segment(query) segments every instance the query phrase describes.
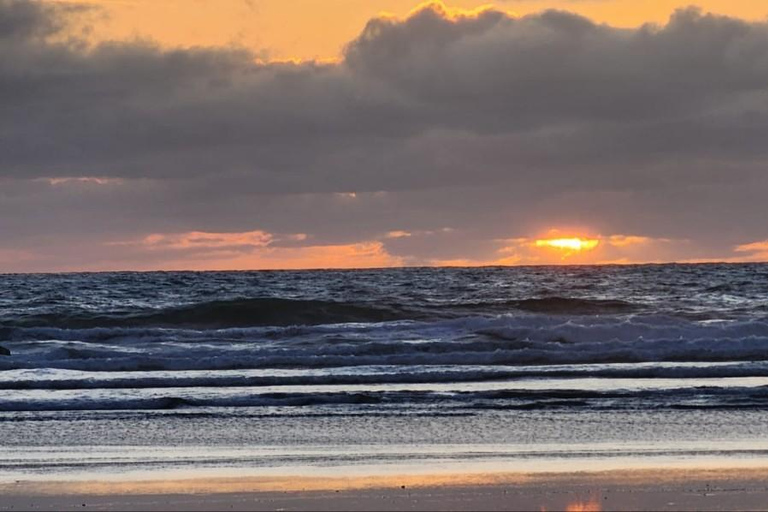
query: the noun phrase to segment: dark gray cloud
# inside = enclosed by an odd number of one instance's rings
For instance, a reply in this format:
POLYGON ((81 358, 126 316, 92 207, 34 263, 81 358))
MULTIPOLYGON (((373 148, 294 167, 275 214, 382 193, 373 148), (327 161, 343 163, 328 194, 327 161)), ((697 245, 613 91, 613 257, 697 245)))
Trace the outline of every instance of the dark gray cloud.
POLYGON ((494 239, 527 235, 556 226, 589 227, 592 231, 692 239, 689 257, 727 255, 732 245, 768 238, 763 197, 768 190, 768 24, 705 14, 691 8, 677 11, 666 25, 619 30, 570 13, 552 10, 516 19, 493 9, 474 16, 453 17, 434 5, 405 19, 373 18, 336 63, 260 63, 256 54, 241 48, 166 49, 145 41, 113 42, 90 46, 66 33, 67 20, 81 9, 25 0, 0 0, 0 226, 4 248, 61 246, 78 237, 97 243, 160 232, 264 230, 277 233, 308 233, 310 243, 346 243, 380 238, 394 254, 414 258, 459 258, 464 243, 466 258, 478 258, 494 239), (456 229, 448 237, 383 239, 388 231, 435 232, 445 226, 456 229), (102 177, 118 180, 105 183, 49 180, 72 177, 102 177))
POLYGON ((32 2, 24 0, 3 0, 0 9, 1 16, 0 21, 0 39, 7 43, 9 40, 37 38, 49 35, 60 30, 64 22, 60 17, 82 9, 84 7, 43 4, 39 2, 32 2))

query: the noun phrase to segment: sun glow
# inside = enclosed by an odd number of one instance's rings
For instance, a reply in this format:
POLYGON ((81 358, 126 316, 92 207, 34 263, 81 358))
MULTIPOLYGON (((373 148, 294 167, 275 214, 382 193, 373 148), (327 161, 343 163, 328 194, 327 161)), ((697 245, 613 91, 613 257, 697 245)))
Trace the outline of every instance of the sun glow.
POLYGON ((600 241, 596 239, 584 239, 575 237, 573 238, 541 239, 535 242, 536 247, 547 247, 572 251, 592 250, 599 245, 600 241))

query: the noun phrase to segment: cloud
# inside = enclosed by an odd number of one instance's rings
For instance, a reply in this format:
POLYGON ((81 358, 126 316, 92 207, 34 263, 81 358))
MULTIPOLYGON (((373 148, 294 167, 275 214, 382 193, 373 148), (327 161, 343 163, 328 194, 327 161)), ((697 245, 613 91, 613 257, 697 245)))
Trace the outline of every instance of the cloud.
MULTIPOLYGON (((215 268, 224 270, 247 269, 301 269, 334 268, 377 268, 401 266, 404 262, 400 258, 393 256, 387 252, 382 243, 376 241, 351 244, 339 245, 273 248, 267 251, 258 252, 246 257, 233 258, 230 260, 222 259, 216 262, 215 268)), ((194 268, 194 263, 184 260, 179 263, 188 268, 194 268)), ((199 269, 212 269, 210 262, 203 262, 199 269)))
POLYGON ((142 257, 152 252, 155 256, 148 260, 150 268, 170 270, 215 270, 270 269, 376 268, 400 266, 404 263, 400 258, 390 255, 379 241, 372 241, 340 245, 324 245, 302 244, 307 240, 300 235, 290 235, 286 240, 300 243, 300 245, 282 244, 279 237, 260 231, 243 233, 192 233, 163 235, 159 234, 151 235, 137 243, 115 244, 133 246, 134 250, 126 262, 135 268, 141 266, 142 257))
POLYGON ((739 245, 734 248, 734 252, 737 255, 729 258, 725 261, 761 262, 768 262, 768 240, 763 240, 761 241, 753 242, 739 245))
MULTIPOLYGON (((677 12, 667 26, 615 29, 557 10, 517 19, 491 8, 460 17, 432 2, 405 19, 379 18, 370 21, 360 36, 348 45, 344 60, 337 65, 257 63, 253 54, 237 49, 166 50, 145 42, 108 43, 85 49, 79 45, 51 44, 34 37, 0 48, 5 57, 2 73, 8 86, 2 98, 11 115, 4 117, 4 125, 17 127, 3 139, 3 174, 57 176, 101 168, 104 177, 180 177, 242 174, 251 187, 258 181, 264 191, 314 192, 322 189, 387 190, 466 181, 457 167, 469 163, 452 152, 450 161, 440 162, 433 151, 457 142, 474 160, 481 149, 487 161, 477 161, 475 173, 488 179, 508 179, 511 173, 527 179, 525 167, 583 175, 580 165, 604 162, 615 164, 630 157, 648 173, 647 180, 660 179, 644 164, 689 153, 733 157, 742 150, 765 157, 765 149, 754 141, 761 134, 765 113, 761 95, 767 80, 768 31, 763 24, 701 14, 691 9, 677 12), (408 172, 391 169, 376 180, 381 165, 394 164, 408 172), (747 110, 755 116, 753 124, 739 119, 747 110), (727 136, 736 121, 741 133, 727 136)), ((44 18, 37 12, 37 26, 58 26, 62 15, 54 11, 44 18)), ((5 11, 27 3, 2 1, 5 11)))
MULTIPOLYGON (((344 247, 351 254, 369 254, 360 247, 381 247, 380 261, 499 261, 497 240, 525 237, 556 227, 580 226, 595 233, 632 233, 609 244, 621 258, 662 259, 729 257, 733 246, 768 236, 765 220, 768 105, 768 24, 706 14, 692 8, 675 11, 666 25, 616 29, 570 13, 552 10, 518 18, 494 7, 465 12, 436 3, 424 5, 405 18, 379 17, 369 21, 338 62, 267 62, 244 48, 165 48, 148 41, 116 41, 90 46, 66 31, 75 8, 26 0, 0 0, 0 226, 5 250, 58 251, 85 241, 140 240, 154 233, 245 233, 257 226, 266 233, 306 233, 317 247, 344 247), (446 225, 454 232, 431 236, 446 225), (386 237, 396 231, 414 236, 386 237)), ((165 245, 184 241, 164 238, 165 245)))
POLYGON ((150 249, 159 249, 163 250, 172 249, 224 249, 245 248, 249 249, 269 246, 273 242, 274 236, 263 231, 251 231, 240 233, 218 233, 194 232, 175 234, 153 234, 149 235, 138 242, 116 242, 121 245, 140 245, 150 249))
POLYGON ((63 18, 89 9, 85 6, 74 4, 67 5, 38 2, 23 0, 3 0, 0 4, 0 39, 7 43, 45 37, 62 30, 67 20, 63 18))
POLYGON ((385 236, 387 238, 407 238, 413 236, 413 234, 409 232, 400 230, 389 231, 385 236))
POLYGON ((53 186, 77 184, 75 185, 119 185, 123 183, 123 179, 117 178, 83 177, 82 177, 59 177, 55 178, 43 178, 40 180, 48 183, 53 186))
POLYGON ((768 240, 761 241, 755 242, 740 245, 735 248, 735 252, 764 252, 768 253, 768 240))

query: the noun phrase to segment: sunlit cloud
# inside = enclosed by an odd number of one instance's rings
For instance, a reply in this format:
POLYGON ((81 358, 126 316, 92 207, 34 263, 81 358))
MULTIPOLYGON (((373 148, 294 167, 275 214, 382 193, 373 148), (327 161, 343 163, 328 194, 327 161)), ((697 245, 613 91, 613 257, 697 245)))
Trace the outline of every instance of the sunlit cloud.
POLYGON ((244 232, 220 233, 197 231, 181 233, 151 234, 137 240, 111 242, 105 245, 123 247, 133 252, 125 256, 133 258, 132 267, 141 267, 147 255, 152 255, 152 268, 167 270, 305 269, 330 268, 373 268, 401 266, 405 263, 402 258, 391 255, 380 241, 364 241, 347 244, 305 244, 311 237, 304 233, 281 235, 259 230, 244 232))
POLYGON ((754 262, 759 262, 768 261, 768 240, 763 240, 739 245, 734 248, 734 252, 740 254, 731 259, 731 261, 754 262))
POLYGON ((738 245, 734 247, 730 255, 700 258, 689 258, 682 261, 685 263, 745 263, 768 262, 768 240, 762 240, 738 245))
MULTIPOLYGON (((420 4, 411 10, 407 17, 413 17, 424 11, 428 11, 433 12, 443 18, 453 21, 459 21, 464 18, 476 18, 487 12, 494 11, 499 11, 499 8, 492 3, 488 3, 471 9, 451 6, 440 0, 430 0, 420 4)), ((510 11, 503 11, 509 14, 514 14, 510 11)))
POLYGON ((408 238, 414 235, 411 232, 400 230, 389 231, 385 236, 385 238, 395 239, 398 238, 408 238))
POLYGON ((403 260, 388 253, 381 242, 374 241, 351 244, 298 247, 260 247, 248 252, 235 253, 231 252, 212 252, 201 257, 198 255, 180 259, 168 259, 160 264, 161 268, 168 269, 197 270, 235 270, 252 269, 257 270, 302 269, 363 268, 378 268, 402 266, 403 260))
POLYGON ((118 242, 112 242, 111 245, 136 245, 145 247, 152 250, 183 249, 217 249, 239 247, 266 247, 274 241, 274 235, 263 231, 255 231, 236 233, 216 233, 196 231, 186 233, 164 234, 151 234, 138 241, 118 242))
POLYGON ((755 242, 740 245, 735 248, 735 252, 752 252, 750 253, 759 252, 768 253, 768 239, 763 241, 755 242))
POLYGON ((94 185, 98 185, 102 186, 107 185, 120 185, 125 181, 120 178, 94 177, 87 176, 85 177, 67 177, 45 178, 40 179, 37 181, 42 181, 54 186, 77 184, 94 185))
POLYGON ((335 268, 378 268, 403 266, 403 260, 388 253, 381 242, 372 241, 351 244, 281 248, 271 248, 267 251, 257 252, 249 257, 222 263, 219 268, 225 269, 229 268, 290 269, 335 268))
POLYGON ((179 235, 151 235, 145 239, 145 245, 152 247, 164 247, 177 249, 194 248, 214 248, 239 246, 263 247, 268 245, 272 242, 273 238, 271 234, 260 231, 254 231, 243 233, 217 233, 195 232, 179 235))

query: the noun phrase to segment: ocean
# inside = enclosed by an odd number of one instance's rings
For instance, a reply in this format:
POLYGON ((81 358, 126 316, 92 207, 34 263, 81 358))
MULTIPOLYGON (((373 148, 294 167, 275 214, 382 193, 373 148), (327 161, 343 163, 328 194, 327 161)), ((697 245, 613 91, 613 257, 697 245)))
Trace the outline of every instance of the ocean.
POLYGON ((27 480, 164 477, 198 475, 348 475, 434 471, 545 471, 572 469, 707 465, 766 465, 768 449, 768 264, 699 265, 444 268, 306 271, 98 273, 0 275, 0 345, 12 353, 0 359, 0 482, 27 480))

